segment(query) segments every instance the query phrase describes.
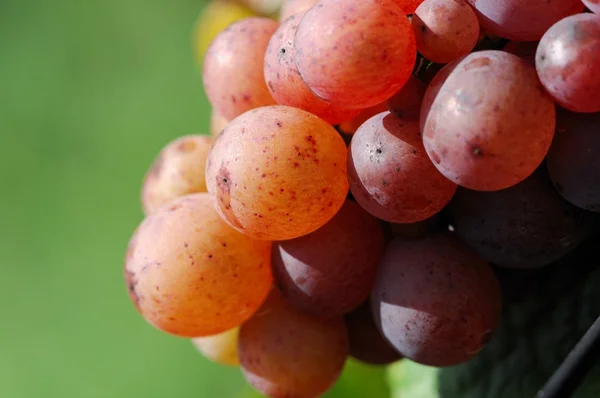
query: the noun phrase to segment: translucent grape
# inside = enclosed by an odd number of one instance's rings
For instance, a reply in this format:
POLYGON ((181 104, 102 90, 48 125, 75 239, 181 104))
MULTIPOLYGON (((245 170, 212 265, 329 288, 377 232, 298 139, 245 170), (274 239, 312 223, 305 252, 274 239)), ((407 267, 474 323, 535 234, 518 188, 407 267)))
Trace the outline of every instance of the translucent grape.
POLYGON ((421 106, 427 87, 425 83, 413 76, 411 76, 404 86, 386 102, 387 108, 394 115, 405 120, 419 120, 421 106))
POLYGON ((412 18, 412 25, 416 40, 417 50, 426 58, 437 63, 447 63, 467 54, 476 46, 479 36, 479 23, 475 13, 465 0, 425 0, 417 9, 412 18))
POLYGON ((272 258, 275 281, 288 302, 298 309, 321 316, 335 316, 350 312, 363 302, 370 295, 378 262, 384 248, 384 237, 381 223, 362 209, 357 203, 348 200, 332 220, 313 233, 296 239, 274 243, 272 258))
POLYGON ((323 0, 305 14, 298 28, 294 44, 296 51, 298 69, 303 79, 316 95, 333 105, 348 109, 364 109, 378 104, 388 99, 406 83, 413 69, 416 58, 416 51, 414 35, 408 19, 393 0, 323 0))
POLYGON ((319 0, 285 0, 281 8, 280 13, 280 22, 286 21, 290 17, 297 14, 304 13, 316 4, 319 0))
POLYGON ((536 68, 540 79, 545 88, 562 107, 577 112, 600 112, 600 75, 597 68, 600 64, 600 16, 593 14, 578 14, 564 19, 552 26, 544 35, 539 44, 536 54, 536 68))
POLYGON ((578 114, 560 110, 558 114, 557 127, 557 132, 547 157, 547 165, 550 176, 558 192, 571 203, 581 208, 591 211, 600 212, 600 113, 586 114, 578 114))
POLYGON ((429 366, 449 366, 463 362, 475 356, 489 339, 499 320, 501 311, 501 295, 499 285, 490 266, 480 257, 454 235, 449 233, 431 235, 418 241, 407 241, 397 238, 389 244, 379 269, 372 300, 375 323, 390 343, 406 358, 429 366))
POLYGON ((212 142, 211 137, 197 135, 180 137, 165 146, 154 161, 144 179, 142 190, 142 206, 145 213, 149 214, 154 212, 166 203, 174 199, 187 194, 207 191, 205 180, 205 164, 212 142))
POLYGON ((346 145, 335 129, 320 118, 302 110, 284 106, 260 107, 233 120, 215 142, 207 160, 206 178, 208 190, 213 196, 214 203, 221 216, 232 226, 245 234, 259 239, 276 240, 292 239, 314 231, 329 221, 342 206, 347 196, 348 186, 346 171, 346 145))
POLYGON ((222 333, 210 336, 203 337, 199 337, 192 339, 192 343, 203 356, 212 361, 223 365, 238 366, 239 364, 238 351, 238 342, 239 328, 237 327, 222 333))
POLYGON ((386 221, 400 223, 410 223, 427 219, 441 210, 451 199, 457 186, 439 173, 429 159, 423 147, 417 121, 405 121, 385 112, 375 116, 362 125, 353 137, 349 148, 348 167, 348 175, 351 191, 355 199, 363 208, 376 217, 386 221))
MULTIPOLYGON (((473 53, 464 58, 449 75, 436 96, 426 117, 423 133, 423 141, 428 154, 440 172, 456 184, 475 190, 492 191, 510 187, 525 179, 539 166, 546 154, 553 138, 555 125, 555 109, 553 101, 544 91, 533 68, 517 56, 501 51, 488 50, 473 53)), ((424 109, 428 104, 424 101, 424 109)))
POLYGON ((264 80, 264 57, 269 40, 277 28, 279 23, 267 18, 252 17, 236 22, 217 35, 211 44, 205 56, 203 68, 203 80, 206 93, 213 108, 224 117, 230 120, 247 111, 262 106, 275 104, 264 80))
POLYGON ((482 28, 490 34, 517 41, 538 41, 542 36, 553 24, 566 17, 583 11, 583 5, 580 0, 560 0, 556 1, 540 0, 468 0, 478 15, 482 28))
POLYGON ((327 318, 317 317, 295 310, 286 303, 277 291, 273 292, 261 310, 241 327, 239 339, 239 353, 242 370, 247 381, 262 394, 271 397, 293 397, 306 398, 319 396, 331 387, 342 371, 348 352, 348 336, 342 317, 327 318))
POLYGON ((494 192, 478 192, 465 189, 458 190, 450 206, 453 227, 458 235, 487 260, 499 266, 515 268, 535 268, 547 265, 559 259, 578 246, 588 235, 590 225, 583 211, 571 205, 561 198, 552 186, 543 166, 538 171, 522 182, 510 188, 494 192))
POLYGON ((359 110, 347 110, 336 108, 318 97, 310 90, 299 74, 296 64, 296 58, 293 40, 303 14, 299 13, 290 17, 282 23, 272 37, 267 48, 265 59, 264 76, 271 94, 278 104, 291 106, 308 111, 320 117, 332 125, 353 118, 359 110))
POLYGON ((236 231, 223 222, 212 205, 210 196, 205 192, 185 196, 168 203, 141 223, 129 243, 125 264, 125 277, 130 296, 139 311, 148 322, 165 332, 184 337, 199 337, 217 334, 237 326, 250 317, 263 303, 272 285, 271 262, 271 243, 252 239, 236 231))

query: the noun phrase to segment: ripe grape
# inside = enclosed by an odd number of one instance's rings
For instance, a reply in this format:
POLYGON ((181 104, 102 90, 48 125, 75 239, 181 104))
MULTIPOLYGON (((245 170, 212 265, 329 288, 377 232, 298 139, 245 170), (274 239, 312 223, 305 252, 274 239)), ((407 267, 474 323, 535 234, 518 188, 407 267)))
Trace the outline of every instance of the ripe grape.
POLYGON ((544 35, 539 44, 536 55, 536 66, 539 77, 545 88, 561 106, 575 112, 600 112, 600 75, 597 69, 600 64, 600 16, 593 14, 578 14, 564 19, 552 26, 544 35))
POLYGON ((538 45, 539 42, 528 42, 510 41, 504 46, 503 51, 519 56, 532 66, 535 66, 535 56, 538 45))
POLYGON ((257 107, 275 104, 264 80, 263 74, 265 53, 270 38, 277 28, 279 23, 267 18, 254 17, 235 22, 223 31, 213 40, 204 59, 203 74, 204 87, 210 102, 215 110, 225 118, 230 120, 247 111, 257 107))
POLYGON ((381 334, 374 323, 370 300, 367 300, 352 312, 345 316, 345 323, 348 331, 349 341, 349 351, 351 356, 364 363, 372 365, 386 365, 400 360, 402 357, 381 334))
POLYGON ((551 263, 559 259, 578 246, 588 236, 589 224, 583 211, 564 201, 554 189, 543 166, 524 181, 510 188, 494 192, 478 192, 465 189, 458 190, 450 206, 453 227, 458 235, 487 260, 499 266, 515 268, 537 268, 551 263))
POLYGON ((387 107, 386 102, 384 102, 360 111, 361 112, 352 119, 348 119, 339 125, 339 129, 346 134, 353 135, 358 129, 362 124, 372 117, 380 113, 388 110, 387 107))
POLYGON ((473 53, 464 58, 449 75, 435 98, 426 118, 423 134, 423 141, 428 154, 442 174, 459 185, 475 190, 492 191, 509 187, 523 180, 537 168, 545 157, 554 135, 555 121, 555 109, 553 101, 544 91, 533 68, 517 56, 501 51, 488 50, 473 53))
POLYGON ((319 0, 284 0, 283 4, 280 11, 280 16, 279 20, 282 22, 286 21, 291 16, 302 13, 303 14, 316 4, 319 0))
POLYGON ((238 345, 239 326, 222 333, 210 336, 203 337, 199 337, 192 339, 192 343, 203 356, 214 362, 225 365, 238 366, 239 364, 238 351, 237 343, 238 345))
POLYGON ((372 288, 377 265, 384 248, 384 237, 381 223, 365 211, 353 201, 347 200, 338 213, 325 225, 311 234, 295 239, 274 243, 272 260, 275 282, 289 303, 299 309, 320 316, 335 316, 350 312, 368 297, 372 288))
POLYGON ((348 165, 348 176, 351 191, 355 199, 363 208, 376 217, 386 221, 398 223, 410 223, 427 219, 441 210, 451 199, 457 186, 440 174, 428 158, 421 141, 418 122, 399 119, 387 112, 375 116, 362 125, 353 137, 349 148, 348 165))
POLYGON ((581 208, 591 211, 600 212, 600 113, 586 114, 578 114, 560 110, 558 114, 557 125, 558 129, 547 157, 547 165, 550 176, 558 192, 571 203, 581 208))
POLYGON ((432 106, 438 94, 449 75, 453 72, 456 67, 465 57, 462 57, 446 65, 439 70, 428 85, 421 104, 419 123, 421 132, 423 132, 425 128, 425 124, 432 106))
POLYGON ((583 5, 580 0, 561 0, 557 1, 539 0, 468 0, 478 15, 482 28, 490 34, 517 41, 532 41, 539 40, 546 31, 556 22, 570 15, 583 11, 583 5))
POLYGON ((413 14, 418 7, 423 1, 424 0, 395 0, 395 1, 403 10, 406 14, 413 14))
POLYGON ((210 132, 211 136, 215 137, 219 135, 222 130, 226 127, 229 122, 229 121, 217 112, 214 110, 212 110, 210 120, 210 132))
POLYGON ((156 211, 164 204, 178 197, 197 192, 206 192, 205 173, 205 163, 212 144, 211 137, 196 135, 191 135, 176 139, 165 146, 154 161, 145 177, 142 189, 142 206, 145 213, 150 214, 156 211))
POLYGON ((317 317, 292 309, 275 289, 261 310, 241 327, 239 339, 239 356, 243 373, 247 381, 262 394, 271 397, 290 397, 309 398, 319 396, 331 387, 343 369, 348 351, 348 336, 342 317, 326 318, 317 317))
POLYGON ((416 51, 414 35, 408 19, 393 0, 323 0, 304 15, 296 33, 294 44, 296 51, 298 69, 303 79, 316 95, 333 105, 348 109, 364 109, 378 104, 388 99, 404 85, 410 76, 416 60, 416 51))
POLYGON ((413 223, 407 223, 403 224, 397 223, 391 223, 389 224, 391 235, 394 237, 399 237, 405 240, 411 240, 424 238, 428 234, 435 230, 439 221, 439 217, 437 215, 430 218, 420 221, 413 223))
POLYGON ((305 110, 318 116, 331 124, 336 124, 354 117, 359 111, 340 109, 329 104, 318 97, 310 90, 299 74, 296 64, 296 57, 293 40, 303 14, 299 13, 292 16, 282 23, 272 37, 266 50, 264 69, 264 77, 271 94, 278 104, 291 106, 305 110))
POLYGON ((582 0, 584 4, 588 9, 594 13, 599 14, 600 14, 600 0, 582 0))
POLYGON ((252 239, 232 229, 222 220, 214 209, 208 193, 198 193, 182 197, 168 203, 141 223, 129 243, 125 264, 125 276, 131 299, 143 317, 158 329, 181 337, 200 337, 220 333, 237 326, 250 317, 264 301, 272 285, 272 277, 270 265, 271 243, 252 239))
POLYGON ((463 0, 425 0, 417 9, 412 18, 412 25, 416 40, 417 50, 426 58, 437 63, 447 63, 467 54, 475 47, 479 38, 479 23, 476 15, 472 8, 463 0))
POLYGON ((426 84, 415 77, 411 76, 403 87, 386 102, 387 108, 393 115, 405 120, 419 120, 421 105, 427 88, 426 84))
POLYGON ((448 366, 458 364, 475 356, 489 339, 499 320, 501 311, 501 295, 499 285, 490 266, 479 256, 454 235, 447 232, 433 235, 417 241, 407 241, 397 238, 390 243, 381 262, 372 299, 373 311, 376 324, 386 338, 403 356, 419 363, 431 366, 448 366))
POLYGON ((208 190, 213 196, 214 203, 221 216, 232 226, 243 233, 256 238, 270 240, 283 240, 296 238, 314 231, 329 221, 344 203, 348 190, 346 171, 346 144, 333 127, 314 115, 299 109, 283 106, 260 107, 244 114, 233 120, 215 142, 207 160, 206 178, 208 190))

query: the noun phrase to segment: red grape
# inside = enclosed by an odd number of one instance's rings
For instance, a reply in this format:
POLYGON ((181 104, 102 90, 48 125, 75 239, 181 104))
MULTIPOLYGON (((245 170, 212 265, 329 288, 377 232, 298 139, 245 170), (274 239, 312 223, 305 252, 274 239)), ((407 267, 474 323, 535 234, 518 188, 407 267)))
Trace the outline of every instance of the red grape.
POLYGON ((594 13, 599 14, 600 14, 600 0, 582 0, 585 6, 594 13))
POLYGON ((503 51, 516 55, 520 57, 533 66, 535 66, 535 56, 538 45, 538 42, 527 42, 511 41, 504 46, 503 51))
POLYGON ((464 58, 464 56, 442 67, 435 75, 427 87, 425 94, 424 94, 420 111, 420 116, 419 121, 420 131, 423 132, 432 105, 446 80, 456 67, 464 58))
POLYGON ((424 0, 395 0, 395 1, 402 9, 406 14, 413 14, 417 8, 423 1, 424 0))
POLYGON ((600 112, 600 74, 597 69, 600 64, 600 16, 592 14, 578 14, 564 19, 552 26, 544 35, 539 44, 536 55, 536 66, 539 77, 543 85, 559 104, 565 108, 577 112, 600 112))
POLYGON ((387 111, 387 106, 385 102, 368 108, 361 111, 358 115, 353 118, 340 123, 339 128, 342 132, 346 134, 353 135, 358 129, 362 124, 372 117, 382 112, 387 111))
POLYGON ((408 19, 393 0, 322 0, 305 14, 298 28, 294 44, 296 51, 298 69, 303 79, 316 95, 333 105, 348 109, 364 109, 378 104, 388 99, 406 83, 413 69, 416 58, 416 51, 414 35, 408 19))
POLYGON ((555 110, 553 101, 544 91, 535 73, 535 69, 517 56, 501 51, 488 50, 473 53, 464 58, 449 75, 434 100, 426 117, 423 135, 424 144, 428 154, 442 174, 459 185, 475 190, 492 191, 509 187, 523 180, 537 168, 544 158, 552 141, 555 125, 555 110))
POLYGON ((419 120, 421 105, 427 88, 426 84, 415 77, 411 76, 404 86, 386 102, 387 108, 394 115, 405 120, 419 120))

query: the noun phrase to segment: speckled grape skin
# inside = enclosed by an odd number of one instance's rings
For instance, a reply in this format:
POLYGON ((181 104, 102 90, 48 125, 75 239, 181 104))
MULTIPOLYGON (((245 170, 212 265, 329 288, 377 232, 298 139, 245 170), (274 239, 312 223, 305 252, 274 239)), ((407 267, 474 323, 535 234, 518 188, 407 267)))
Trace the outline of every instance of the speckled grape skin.
POLYGON ((323 0, 305 14, 298 28, 294 43, 296 51, 298 69, 303 79, 315 94, 333 105, 348 109, 365 109, 385 101, 401 88, 411 75, 416 59, 416 44, 410 23, 399 7, 391 0, 323 0))
POLYGON ((591 211, 600 212, 600 112, 591 114, 578 114, 559 109, 557 123, 557 132, 547 157, 547 168, 555 187, 562 196, 571 203, 581 208, 591 211))
POLYGON ((374 322, 372 313, 370 300, 367 300, 356 309, 344 317, 348 333, 350 346, 350 355, 354 358, 364 363, 371 365, 386 365, 400 360, 402 357, 381 334, 374 322))
POLYGON ((594 13, 599 14, 600 14, 600 0, 582 0, 584 4, 588 9, 594 13))
POLYGON ((474 357, 489 339, 499 320, 501 311, 501 295, 499 285, 491 268, 486 262, 455 236, 449 232, 430 236, 418 241, 407 241, 397 238, 390 243, 380 266, 372 298, 373 311, 376 324, 391 344, 405 357, 419 363, 438 367, 455 365, 474 357))
POLYGON ((220 333, 237 326, 247 319, 262 305, 272 286, 272 277, 270 265, 271 243, 250 238, 236 231, 223 222, 212 205, 210 196, 205 192, 182 197, 167 204, 141 223, 129 243, 125 264, 125 277, 130 296, 141 315, 151 324, 164 332, 183 337, 200 337, 220 333))
POLYGON ((411 76, 403 87, 399 91, 386 101, 387 110, 396 116, 405 120, 419 120, 420 114, 421 106, 427 87, 427 85, 420 80, 413 76, 411 76))
POLYGON ((600 16, 593 14, 580 14, 565 18, 550 28, 544 35, 539 44, 536 54, 536 69, 542 83, 546 89, 561 106, 572 111, 589 113, 600 112, 600 74, 598 70, 600 63, 600 16))
POLYGON ((421 132, 423 132, 431 107, 443 85, 448 77, 456 67, 465 57, 462 57, 446 65, 437 72, 427 87, 421 105, 419 123, 421 132))
POLYGON ((280 16, 279 20, 282 22, 287 20, 290 17, 297 14, 304 13, 316 4, 319 0, 285 0, 281 8, 280 12, 280 16))
POLYGON ((334 384, 343 369, 348 352, 348 336, 342 317, 327 318, 317 317, 295 310, 285 302, 276 289, 261 310, 241 327, 239 339, 239 352, 241 365, 244 377, 253 387, 266 396, 282 398, 311 398, 320 396, 334 384))
POLYGON ((197 135, 180 137, 166 145, 154 161, 144 179, 142 190, 142 206, 146 215, 154 212, 167 202, 187 194, 207 191, 205 180, 205 164, 212 142, 211 137, 197 135))
POLYGON ((389 222, 402 223, 411 223, 427 219, 441 210, 451 199, 457 186, 440 174, 430 161, 423 147, 420 136, 418 122, 399 119, 388 112, 384 112, 368 120, 354 135, 349 148, 348 167, 348 175, 351 191, 355 199, 363 208, 376 217, 389 222))
POLYGON ((478 192, 465 189, 458 190, 449 208, 455 232, 459 236, 488 261, 499 266, 524 269, 541 267, 558 260, 578 246, 588 235, 590 224, 585 212, 569 204, 554 190, 543 166, 521 183, 507 189, 494 192, 478 192))
POLYGON ((274 243, 272 260, 275 282, 289 303, 300 310, 320 316, 336 316, 350 312, 366 299, 372 288, 377 265, 384 248, 384 237, 381 222, 365 211, 355 202, 348 200, 331 221, 313 233, 296 239, 274 243))
POLYGON ((425 0, 417 9, 411 21, 416 40, 417 49, 427 59, 437 63, 447 63, 467 54, 476 46, 479 36, 479 23, 475 13, 465 0, 425 0))
POLYGON ((239 366, 238 345, 239 327, 237 327, 224 332, 210 336, 193 338, 192 343, 203 356, 211 361, 224 365, 235 366, 239 366))
POLYGON ((510 41, 504 46, 503 51, 519 56, 532 66, 535 66, 535 56, 538 45, 539 42, 528 42, 510 41))
POLYGON ((211 136, 215 137, 219 135, 222 130, 226 127, 229 122, 229 121, 217 112, 214 110, 212 110, 210 120, 210 132, 211 136))
POLYGON ((540 39, 546 31, 556 22, 568 16, 581 12, 584 7, 580 0, 468 0, 477 13, 482 28, 490 34, 517 41, 535 41, 540 39))
POLYGON ((262 106, 276 104, 268 89, 263 76, 265 52, 269 41, 278 26, 277 22, 267 18, 252 17, 232 24, 215 38, 206 53, 203 68, 203 77, 204 89, 213 108, 226 119, 230 120, 247 111, 262 106))
POLYGON ((356 110, 346 110, 333 106, 316 96, 308 87, 299 74, 296 64, 296 57, 293 42, 294 36, 303 14, 299 13, 292 16, 282 23, 272 37, 266 50, 264 72, 264 77, 271 94, 278 104, 290 106, 305 110, 318 116, 331 124, 336 124, 352 118, 360 111, 356 110))
POLYGON ((233 227, 249 236, 269 240, 282 240, 291 239, 313 232, 331 219, 343 205, 348 191, 346 168, 346 144, 333 127, 314 115, 298 109, 284 106, 271 106, 253 110, 233 120, 215 142, 207 160, 206 178, 208 190, 213 196, 214 203, 221 216, 233 227))
POLYGON ((501 51, 488 50, 470 54, 459 63, 444 82, 427 115, 423 133, 423 141, 428 154, 440 172, 459 185, 473 190, 492 191, 507 188, 524 180, 540 165, 548 150, 554 134, 555 122, 555 109, 553 101, 543 88, 536 75, 535 69, 517 56, 501 51))
POLYGON ((406 14, 413 14, 418 7, 423 1, 424 0, 394 0, 403 10, 406 14))

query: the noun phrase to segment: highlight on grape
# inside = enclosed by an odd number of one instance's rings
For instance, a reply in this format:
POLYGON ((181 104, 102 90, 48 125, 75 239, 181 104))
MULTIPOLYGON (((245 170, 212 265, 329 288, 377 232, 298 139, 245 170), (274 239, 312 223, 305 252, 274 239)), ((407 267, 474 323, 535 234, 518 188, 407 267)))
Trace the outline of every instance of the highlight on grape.
POLYGON ((522 270, 554 266, 591 238, 600 212, 600 17, 597 0, 476 0, 256 0, 243 2, 246 11, 231 16, 208 46, 195 46, 195 59, 202 60, 202 81, 212 109, 207 135, 183 135, 164 146, 142 179, 141 204, 145 217, 132 234, 125 257, 124 278, 132 303, 146 321, 159 330, 189 340, 203 356, 221 365, 239 366, 248 383, 267 397, 319 397, 336 383, 348 357, 379 367, 402 360, 438 367, 454 366, 476 357, 493 335, 501 319, 504 292, 496 274, 503 269, 522 270))

